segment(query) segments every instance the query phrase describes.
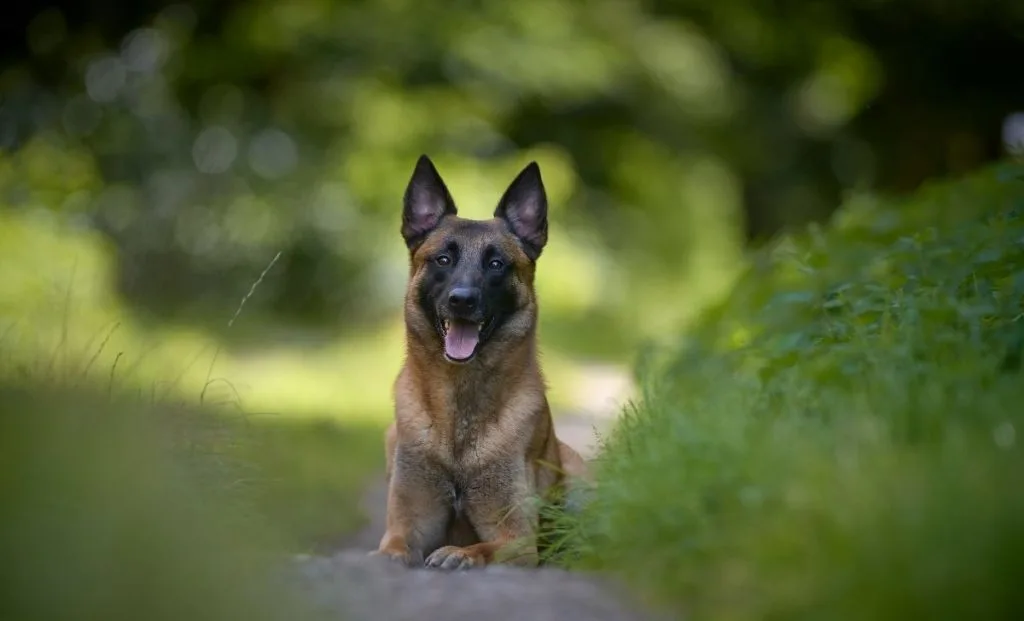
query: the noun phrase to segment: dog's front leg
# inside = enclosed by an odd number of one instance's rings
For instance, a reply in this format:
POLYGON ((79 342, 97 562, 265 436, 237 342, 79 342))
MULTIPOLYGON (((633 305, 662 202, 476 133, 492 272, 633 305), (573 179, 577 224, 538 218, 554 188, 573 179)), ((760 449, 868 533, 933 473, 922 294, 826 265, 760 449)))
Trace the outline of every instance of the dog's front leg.
POLYGON ((429 567, 445 569, 459 569, 482 566, 497 562, 525 566, 535 566, 538 562, 536 541, 537 515, 535 508, 529 501, 529 488, 526 482, 525 470, 511 472, 503 467, 481 474, 467 495, 466 504, 467 516, 481 542, 464 547, 445 546, 434 551, 426 560, 425 564, 429 567))
POLYGON ((408 565, 417 565, 423 562, 425 551, 432 550, 442 543, 449 515, 449 508, 445 503, 442 474, 413 456, 403 454, 401 450, 396 450, 388 478, 386 530, 376 551, 370 554, 385 556, 408 565))

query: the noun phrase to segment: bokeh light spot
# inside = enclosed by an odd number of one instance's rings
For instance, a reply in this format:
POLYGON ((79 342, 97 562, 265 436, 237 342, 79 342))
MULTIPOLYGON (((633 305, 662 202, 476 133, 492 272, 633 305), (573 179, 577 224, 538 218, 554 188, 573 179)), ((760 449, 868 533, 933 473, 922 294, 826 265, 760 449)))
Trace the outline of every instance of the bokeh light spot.
POLYGON ((269 179, 277 179, 287 174, 296 168, 298 161, 298 153, 294 140, 286 133, 280 130, 271 128, 263 131, 256 135, 250 144, 248 151, 248 162, 253 171, 262 177, 269 179))
POLYGON ((161 68, 167 57, 169 49, 168 43, 163 34, 152 28, 143 28, 134 31, 124 38, 121 52, 121 56, 127 68, 131 71, 148 74, 154 73, 161 68))
POLYGON ((197 137, 194 143, 192 151, 193 160, 197 169, 201 172, 207 174, 218 174, 226 172, 232 165, 237 156, 238 149, 236 137, 226 128, 221 126, 212 126, 203 130, 197 137))
POLYGON ((121 59, 115 56, 104 56, 89 63, 85 77, 85 82, 88 95, 95 101, 101 103, 108 103, 114 101, 125 86, 127 74, 125 66, 121 59))
POLYGON ((1018 112, 1010 115, 1004 121, 1002 133, 1003 142, 1007 151, 1011 154, 1016 155, 1024 155, 1024 112, 1018 112))

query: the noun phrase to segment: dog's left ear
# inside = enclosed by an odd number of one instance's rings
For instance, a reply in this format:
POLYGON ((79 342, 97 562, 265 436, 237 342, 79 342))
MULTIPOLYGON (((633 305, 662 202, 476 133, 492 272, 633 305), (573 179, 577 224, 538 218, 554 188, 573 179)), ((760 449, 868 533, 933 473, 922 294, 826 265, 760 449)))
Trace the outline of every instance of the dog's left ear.
POLYGON ((538 259, 547 241, 548 224, 547 219, 547 197, 537 162, 530 162, 512 182, 501 198, 495 211, 494 216, 504 220, 522 243, 529 258, 534 261, 538 259))

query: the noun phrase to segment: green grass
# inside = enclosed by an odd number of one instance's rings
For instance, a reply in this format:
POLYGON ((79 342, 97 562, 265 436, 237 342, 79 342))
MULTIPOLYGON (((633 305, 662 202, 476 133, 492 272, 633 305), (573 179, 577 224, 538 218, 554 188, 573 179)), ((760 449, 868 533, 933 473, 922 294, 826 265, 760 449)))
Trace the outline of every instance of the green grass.
MULTIPOLYGON (((161 433, 167 447, 189 475, 190 484, 229 500, 237 510, 259 521, 291 552, 323 552, 333 549, 342 539, 367 523, 359 501, 369 485, 383 470, 383 418, 368 416, 347 420, 330 414, 297 416, 287 412, 251 412, 239 398, 229 378, 215 378, 204 396, 197 389, 192 396, 169 388, 176 378, 146 388, 119 375, 129 364, 130 353, 119 352, 105 370, 98 365, 105 346, 99 339, 88 348, 69 353, 70 338, 56 344, 47 356, 34 357, 10 348, 0 347, 4 364, 0 365, 0 384, 25 391, 24 400, 39 398, 40 404, 27 406, 33 417, 65 416, 61 411, 47 412, 46 397, 49 393, 83 395, 88 408, 96 412, 101 426, 106 409, 116 419, 125 410, 141 412, 161 433)), ((113 439, 112 451, 120 450, 113 439)))
POLYGON ((255 510, 286 537, 296 552, 331 552, 347 536, 367 523, 359 502, 369 482, 384 471, 383 426, 369 423, 344 425, 327 418, 319 420, 267 420, 263 416, 250 417, 238 436, 246 439, 235 451, 238 460, 250 465, 253 477, 245 483, 253 487, 252 502, 255 510))
POLYGON ((366 523, 358 503, 368 481, 383 469, 382 424, 244 413, 237 408, 151 396, 117 383, 98 386, 56 362, 47 374, 0 372, 0 547, 6 556, 0 584, 0 609, 5 619, 252 619, 256 621, 305 618, 310 612, 271 580, 293 553, 331 551, 342 538, 366 523))
POLYGON ((292 549, 287 538, 263 516, 250 510, 246 496, 235 484, 249 467, 231 456, 230 443, 238 438, 207 412, 191 411, 178 406, 145 404, 136 400, 54 385, 0 382, 0 548, 5 556, 0 578, 0 607, 4 619, 210 620, 247 619, 263 621, 305 618, 309 612, 274 580, 292 549))
POLYGON ((571 566, 617 572, 650 600, 701 619, 1014 619, 1024 605, 1024 458, 1019 437, 1024 427, 1024 378, 1019 367, 1024 330, 1024 165, 1005 163, 971 177, 928 187, 906 201, 851 199, 829 226, 796 233, 757 253, 733 293, 667 351, 642 368, 643 394, 607 440, 599 458, 596 490, 581 514, 559 516, 571 566))

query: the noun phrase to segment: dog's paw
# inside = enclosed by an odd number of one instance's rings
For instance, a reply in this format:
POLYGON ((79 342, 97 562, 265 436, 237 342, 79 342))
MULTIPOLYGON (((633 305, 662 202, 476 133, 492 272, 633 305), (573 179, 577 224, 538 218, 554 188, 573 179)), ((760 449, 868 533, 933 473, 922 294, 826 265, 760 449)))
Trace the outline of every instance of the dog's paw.
POLYGON ((426 567, 446 570, 465 569, 485 565, 486 561, 482 554, 467 547, 445 546, 436 550, 428 556, 424 563, 426 567))
POLYGON ((412 563, 412 556, 408 551, 389 549, 377 549, 368 553, 367 556, 375 560, 381 560, 400 564, 409 567, 412 563))

